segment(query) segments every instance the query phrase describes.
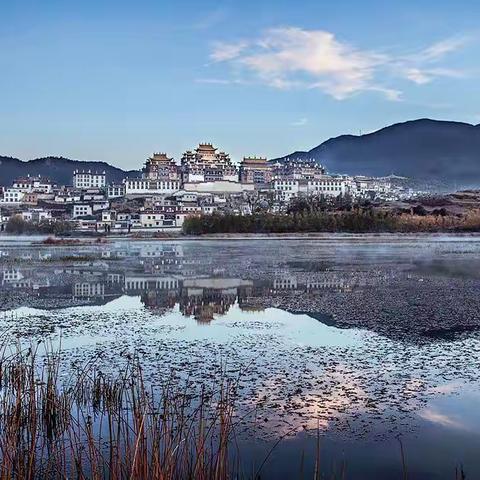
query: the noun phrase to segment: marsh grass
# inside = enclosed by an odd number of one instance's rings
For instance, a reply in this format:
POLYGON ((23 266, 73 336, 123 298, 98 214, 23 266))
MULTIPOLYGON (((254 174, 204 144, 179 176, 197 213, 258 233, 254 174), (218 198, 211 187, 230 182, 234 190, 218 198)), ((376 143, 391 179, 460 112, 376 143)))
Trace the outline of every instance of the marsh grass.
MULTIPOLYGON (((117 374, 105 375, 91 364, 65 374, 61 353, 39 343, 27 349, 0 347, 0 480, 58 480, 62 479, 123 480, 141 479, 162 480, 196 480, 251 479, 260 480, 272 453, 289 433, 279 438, 255 468, 247 473, 243 471, 236 434, 237 427, 244 422, 245 416, 239 416, 236 409, 238 379, 229 379, 224 371, 212 386, 201 386, 199 392, 187 382, 180 383, 174 373, 158 386, 147 385, 140 362, 135 356, 127 356, 125 366, 117 374)), ((304 453, 299 454, 299 478, 342 480, 347 478, 347 462, 343 461, 327 474, 322 471, 320 440, 320 426, 315 437, 315 452, 308 462, 313 461, 313 471, 307 474, 304 453)), ((400 448, 403 479, 409 479, 404 449, 400 441, 400 448)), ((455 471, 455 480, 467 479, 462 467, 455 471)), ((246 414, 255 417, 257 412, 253 410, 246 414)))
POLYGON ((233 478, 232 448, 234 444, 235 412, 235 382, 223 379, 214 391, 202 390, 199 397, 192 396, 186 387, 178 387, 173 376, 156 390, 145 385, 142 369, 137 359, 132 357, 119 375, 108 377, 90 366, 65 378, 60 377, 61 357, 58 353, 41 356, 32 348, 12 354, 4 353, 0 366, 0 479, 55 479, 59 478, 94 479, 218 479, 233 478))

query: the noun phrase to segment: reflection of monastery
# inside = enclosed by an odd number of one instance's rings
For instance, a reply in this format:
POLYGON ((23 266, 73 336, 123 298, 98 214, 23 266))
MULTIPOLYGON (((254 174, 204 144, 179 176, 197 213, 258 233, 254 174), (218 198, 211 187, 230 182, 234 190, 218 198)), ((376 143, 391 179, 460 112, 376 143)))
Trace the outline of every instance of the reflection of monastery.
POLYGON ((49 269, 50 261, 40 268, 32 266, 4 267, 0 272, 2 293, 13 293, 7 305, 0 305, 1 310, 23 305, 41 308, 59 308, 78 305, 103 305, 123 295, 140 297, 145 307, 160 314, 178 307, 183 315, 195 318, 198 322, 209 322, 217 316, 225 315, 234 304, 244 311, 254 311, 263 310, 271 298, 288 294, 302 294, 326 290, 347 291, 370 284, 375 284, 379 279, 359 275, 355 277, 340 271, 323 271, 313 274, 297 273, 286 270, 277 272, 270 278, 250 280, 228 276, 228 267, 219 272, 214 268, 219 263, 210 257, 197 258, 193 246, 189 256, 185 255, 181 244, 147 243, 140 242, 118 250, 114 246, 103 249, 101 257, 90 261, 69 261, 64 268, 57 261, 49 269))

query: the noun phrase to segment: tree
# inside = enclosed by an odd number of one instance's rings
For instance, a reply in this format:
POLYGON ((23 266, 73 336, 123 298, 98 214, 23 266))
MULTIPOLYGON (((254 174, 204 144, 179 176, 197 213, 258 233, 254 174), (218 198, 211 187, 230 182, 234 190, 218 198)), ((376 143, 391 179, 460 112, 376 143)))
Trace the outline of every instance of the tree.
POLYGON ((27 222, 19 215, 14 215, 9 218, 9 219, 6 225, 6 232, 11 233, 15 233, 20 234, 24 233, 27 229, 27 222))

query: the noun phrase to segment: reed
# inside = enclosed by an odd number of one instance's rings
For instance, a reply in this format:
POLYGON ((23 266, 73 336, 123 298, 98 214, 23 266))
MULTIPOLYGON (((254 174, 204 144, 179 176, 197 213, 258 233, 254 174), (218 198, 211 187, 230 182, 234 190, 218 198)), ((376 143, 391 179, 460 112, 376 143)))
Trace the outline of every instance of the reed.
POLYGON ((231 462, 235 419, 235 381, 222 380, 215 390, 202 389, 199 397, 192 395, 187 386, 179 387, 173 376, 156 389, 146 385, 141 365, 135 357, 131 357, 122 372, 115 376, 108 376, 90 366, 65 378, 61 374, 61 355, 56 354, 39 355, 37 350, 30 348, 10 354, 4 351, 0 365, 0 479, 115 479, 224 479, 233 477, 231 462))
MULTIPOLYGON (((64 480, 68 479, 119 480, 147 479, 156 480, 221 480, 246 478, 260 480, 272 453, 289 433, 279 438, 253 472, 243 475, 236 439, 236 428, 246 419, 237 414, 236 407, 238 380, 228 379, 224 370, 211 386, 202 386, 199 392, 187 381, 180 383, 173 373, 161 385, 154 387, 145 381, 142 367, 136 355, 127 357, 125 366, 117 374, 107 375, 90 364, 66 374, 61 353, 39 344, 26 349, 0 347, 0 480, 64 480)), ((305 459, 302 453, 298 478, 338 480, 346 478, 346 461, 327 474, 322 472, 320 449, 320 429, 318 425, 312 475, 304 476, 305 459)), ((403 445, 400 441, 401 464, 404 479, 409 478, 403 445)), ((466 479, 462 466, 455 471, 455 479, 466 479)))

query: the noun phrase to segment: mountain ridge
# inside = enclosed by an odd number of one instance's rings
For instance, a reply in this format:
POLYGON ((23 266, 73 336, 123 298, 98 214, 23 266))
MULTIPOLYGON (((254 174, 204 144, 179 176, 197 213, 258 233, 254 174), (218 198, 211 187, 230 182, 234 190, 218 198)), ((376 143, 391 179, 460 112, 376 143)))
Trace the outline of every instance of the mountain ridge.
POLYGON ((53 156, 42 157, 29 160, 21 160, 14 157, 0 156, 0 185, 11 185, 14 179, 20 177, 29 175, 34 176, 40 175, 50 178, 54 183, 65 185, 71 185, 73 178, 73 171, 77 169, 83 170, 102 171, 106 171, 107 182, 119 183, 126 177, 138 176, 140 172, 136 170, 124 170, 118 167, 113 166, 103 161, 85 161, 53 156))
POLYGON ((392 173, 419 180, 437 182, 470 188, 480 186, 480 125, 424 118, 393 124, 363 135, 346 134, 331 138, 309 150, 300 151, 270 160, 274 162, 283 162, 289 159, 305 160, 312 159, 324 165, 329 172, 362 175, 383 176, 392 173))
MULTIPOLYGON (((345 134, 330 138, 309 150, 298 150, 290 154, 270 160, 270 162, 283 162, 290 158, 302 161, 313 159, 325 166, 330 173, 377 176, 384 176, 394 174, 432 184, 451 186, 458 188, 478 188, 480 184, 480 124, 475 125, 464 122, 456 122, 423 118, 393 124, 362 135, 345 134)), ((118 183, 126 177, 139 176, 140 170, 124 170, 103 161, 85 161, 53 156, 43 157, 24 161, 14 157, 0 156, 0 185, 10 185, 15 178, 28 175, 40 175, 49 177, 58 184, 72 184, 72 174, 75 169, 106 171, 108 182, 118 183)))

